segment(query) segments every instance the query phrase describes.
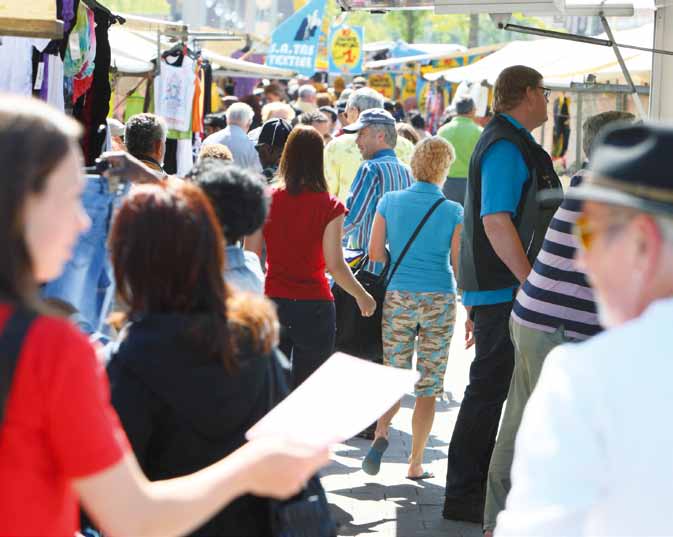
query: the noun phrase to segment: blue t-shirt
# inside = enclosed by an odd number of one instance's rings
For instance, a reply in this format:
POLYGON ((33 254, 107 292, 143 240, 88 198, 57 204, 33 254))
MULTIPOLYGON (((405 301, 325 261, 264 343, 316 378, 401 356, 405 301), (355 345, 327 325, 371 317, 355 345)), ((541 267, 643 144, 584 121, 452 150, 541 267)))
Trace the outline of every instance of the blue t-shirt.
MULTIPOLYGON (((480 214, 481 218, 488 215, 498 213, 509 212, 514 218, 521 199, 524 184, 529 179, 529 171, 522 154, 515 144, 507 140, 500 140, 488 148, 482 159, 482 199, 480 214)), ((496 290, 482 291, 463 291, 463 303, 467 306, 475 306, 497 304, 513 300, 515 287, 496 290)), ((510 116, 502 115, 519 129, 525 129, 519 122, 510 116)), ((533 138, 527 130, 526 135, 533 138)))
MULTIPOLYGON (((408 251, 389 285, 387 290, 419 292, 434 292, 455 293, 455 283, 450 261, 451 240, 456 226, 463 222, 463 209, 460 204, 447 200, 443 204, 439 205, 428 220, 408 251)), ((387 193, 382 197, 377 207, 377 211, 386 221, 386 234, 391 256, 391 270, 406 244, 420 222, 434 202, 443 196, 441 189, 435 184, 418 182, 405 189, 387 193)))

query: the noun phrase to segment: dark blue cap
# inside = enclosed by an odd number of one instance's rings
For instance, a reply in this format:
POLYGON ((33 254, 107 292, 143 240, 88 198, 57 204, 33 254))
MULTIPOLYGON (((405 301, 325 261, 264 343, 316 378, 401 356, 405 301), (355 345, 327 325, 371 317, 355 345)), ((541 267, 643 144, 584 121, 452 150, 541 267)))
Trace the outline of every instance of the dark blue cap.
POLYGON ((389 112, 382 108, 375 108, 362 111, 357 121, 349 125, 343 129, 346 132, 356 132, 365 127, 371 125, 395 125, 396 123, 395 119, 389 112))

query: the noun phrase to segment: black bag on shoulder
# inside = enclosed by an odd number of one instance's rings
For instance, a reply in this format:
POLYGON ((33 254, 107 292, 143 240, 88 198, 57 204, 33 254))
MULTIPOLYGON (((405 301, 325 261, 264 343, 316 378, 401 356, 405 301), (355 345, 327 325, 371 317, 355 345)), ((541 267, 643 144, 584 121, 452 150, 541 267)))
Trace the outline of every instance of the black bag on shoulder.
MULTIPOLYGON (((305 487, 299 494, 287 500, 269 500, 270 508, 271 532, 272 537, 336 537, 336 525, 331 515, 325 492, 317 474, 310 478, 305 487)), ((277 351, 271 358, 270 387, 270 409, 279 403, 289 392, 286 380, 287 376, 284 372, 281 364, 287 360, 277 351)))
POLYGON ((382 324, 382 312, 387 287, 392 279, 409 249, 427 221, 433 213, 447 199, 442 197, 434 203, 423 217, 407 242, 388 277, 390 266, 390 256, 388 255, 385 267, 381 274, 377 275, 365 270, 368 263, 368 255, 363 259, 354 270, 354 276, 375 300, 377 305, 375 313, 370 317, 363 317, 354 298, 335 283, 332 290, 334 296, 336 312, 336 335, 335 350, 377 363, 383 363, 382 324))
POLYGON ((37 316, 35 312, 20 307, 16 307, 6 322, 0 335, 0 425, 3 420, 7 401, 11 387, 12 380, 18 361, 22 346, 28 331, 37 316))

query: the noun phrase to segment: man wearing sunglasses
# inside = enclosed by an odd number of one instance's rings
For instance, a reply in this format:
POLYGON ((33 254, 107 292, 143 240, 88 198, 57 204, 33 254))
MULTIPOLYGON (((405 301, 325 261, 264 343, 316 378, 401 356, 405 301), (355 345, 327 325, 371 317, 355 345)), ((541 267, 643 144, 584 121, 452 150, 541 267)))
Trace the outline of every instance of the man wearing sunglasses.
MULTIPOLYGON (((551 350, 562 343, 584 341, 600 331, 593 293, 582 270, 578 268, 574 258, 579 245, 572 232, 581 210, 581 201, 566 198, 553 217, 531 272, 519 291, 514 302, 510 323, 510 334, 515 352, 515 364, 504 413, 489 467, 483 529, 485 537, 492 537, 498 513, 505 508, 505 501, 511 485, 510 476, 515 440, 524 409, 536 384, 545 359, 551 350)), ((585 121, 583 127, 583 148, 587 158, 591 158, 592 147, 597 134, 610 123, 633 121, 633 114, 612 111, 594 115, 585 121)), ((585 170, 581 169, 571 180, 571 187, 580 186, 585 170)))
POLYGON ((541 207, 535 198, 540 190, 561 187, 550 157, 530 134, 547 121, 547 89, 539 72, 523 65, 506 68, 499 76, 494 87, 494 110, 496 114, 483 131, 472 154, 468 172, 464 227, 461 239, 458 286, 463 292, 463 302, 470 312, 476 351, 470 370, 470 376, 449 447, 446 490, 443 516, 448 519, 483 523, 487 473, 503 405, 509 388, 514 362, 514 353, 508 326, 515 292, 528 276, 557 203, 541 207))
POLYGON ((635 125, 613 128, 601 135, 593 154, 588 175, 581 186, 567 190, 566 198, 583 200, 582 214, 574 230, 581 245, 577 259, 580 267, 586 271, 597 300, 599 318, 608 331, 581 344, 557 346, 547 357, 538 383, 526 409, 517 438, 510 493, 505 511, 498 517, 497 536, 562 535, 615 535, 646 536, 670 534, 673 524, 673 511, 670 507, 670 488, 673 481, 671 409, 673 405, 673 355, 668 338, 673 324, 673 187, 670 162, 673 149, 673 128, 660 125, 635 125))

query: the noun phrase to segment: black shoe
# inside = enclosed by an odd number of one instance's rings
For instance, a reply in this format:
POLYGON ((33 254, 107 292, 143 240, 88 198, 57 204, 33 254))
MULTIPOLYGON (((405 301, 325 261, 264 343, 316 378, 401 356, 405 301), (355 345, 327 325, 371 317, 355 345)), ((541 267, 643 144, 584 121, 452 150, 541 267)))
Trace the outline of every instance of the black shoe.
POLYGON ((376 424, 372 424, 362 431, 355 436, 358 438, 362 438, 368 440, 373 440, 375 437, 376 424))
POLYGON ((462 504, 446 498, 443 511, 443 518, 448 520, 469 522, 483 525, 483 518, 484 508, 483 504, 462 504))

